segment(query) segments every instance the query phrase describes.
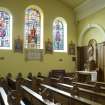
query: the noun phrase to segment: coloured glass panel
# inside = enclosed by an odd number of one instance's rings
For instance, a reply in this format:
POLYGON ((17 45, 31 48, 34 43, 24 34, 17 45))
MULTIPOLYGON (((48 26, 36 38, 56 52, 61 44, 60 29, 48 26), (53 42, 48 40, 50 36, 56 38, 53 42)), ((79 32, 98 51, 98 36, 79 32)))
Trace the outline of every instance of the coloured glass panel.
POLYGON ((64 27, 63 22, 58 19, 54 22, 53 29, 53 46, 54 50, 64 50, 64 27))
POLYGON ((9 16, 8 12, 4 11, 0 11, 0 49, 7 49, 11 48, 11 42, 12 44, 11 37, 11 31, 10 33, 11 29, 11 22, 10 24, 11 20, 10 15, 9 16))
POLYGON ((41 38, 41 15, 39 11, 34 7, 29 7, 31 8, 26 9, 25 14, 25 41, 24 39, 25 48, 33 48, 40 49, 40 44, 41 40, 40 36, 41 38))

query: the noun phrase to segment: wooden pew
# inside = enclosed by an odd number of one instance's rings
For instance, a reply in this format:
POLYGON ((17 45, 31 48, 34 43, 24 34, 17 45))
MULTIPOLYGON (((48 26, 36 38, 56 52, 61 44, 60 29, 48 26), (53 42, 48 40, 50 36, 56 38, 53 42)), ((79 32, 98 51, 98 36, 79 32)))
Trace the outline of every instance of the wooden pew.
MULTIPOLYGON (((5 105, 9 105, 8 98, 8 97, 5 91, 1 86, 0 88, 0 93, 2 97, 4 104, 5 105)), ((20 105, 25 105, 25 104, 22 99, 20 102, 20 105)))
POLYGON ((105 82, 96 82, 98 83, 105 87, 105 82))
POLYGON ((44 79, 48 77, 44 76, 39 72, 37 74, 37 78, 39 78, 44 79))
POLYGON ((16 81, 11 79, 7 79, 7 83, 9 88, 13 90, 16 90, 16 81))
MULTIPOLYGON (((32 90, 27 87, 23 85, 21 87, 23 91, 27 94, 29 94, 30 98, 29 101, 30 99, 33 103, 33 105, 37 104, 38 105, 57 105, 59 104, 54 104, 54 103, 48 100, 44 100, 41 95, 32 90)), ((27 96, 27 95, 26 94, 26 96, 27 96)), ((28 98, 29 98, 29 97, 28 96, 28 98)))
MULTIPOLYGON (((30 81, 33 81, 27 78, 25 80, 24 78, 18 78, 17 80, 11 79, 9 80, 10 84, 12 84, 12 85, 9 85, 10 88, 11 88, 11 91, 12 93, 11 94, 13 95, 9 97, 12 97, 14 95, 14 97, 16 97, 16 101, 11 99, 13 104, 14 103, 13 101, 15 101, 15 105, 16 103, 19 103, 20 100, 20 98, 23 99, 23 101, 25 101, 24 103, 26 103, 26 100, 28 103, 32 103, 27 101, 28 100, 23 97, 22 93, 21 94, 19 94, 21 92, 21 88, 20 87, 22 84, 24 84, 30 87, 32 87, 32 83, 30 81), (11 87, 15 86, 15 89, 11 87), (17 92, 17 91, 19 91, 17 92), (15 93, 17 93, 15 94, 15 93), (17 102, 16 102, 17 101, 17 102)), ((23 102, 20 102, 23 103, 23 102)))
POLYGON ((53 83, 53 86, 56 86, 56 83, 61 82, 68 83, 66 84, 71 84, 73 81, 75 79, 68 76, 60 76, 58 77, 49 77, 50 82, 51 86, 53 83))
POLYGON ((74 79, 73 77, 65 76, 63 78, 64 83, 70 84, 70 82, 71 84, 74 79))
POLYGON ((93 85, 97 83, 98 84, 100 84, 100 86, 105 87, 105 82, 93 82, 91 81, 86 83, 91 84, 93 85))
POLYGON ((36 80, 36 78, 34 77, 30 78, 32 79, 28 78, 23 78, 20 74, 19 72, 19 75, 16 80, 15 80, 11 78, 6 78, 9 88, 13 90, 20 89, 18 88, 22 85, 25 85, 31 88, 35 88, 36 84, 35 86, 36 80), (14 87, 15 87, 15 88, 14 89, 14 87))
POLYGON ((103 93, 105 93, 105 87, 101 86, 102 85, 95 83, 97 84, 90 84, 77 82, 72 82, 73 84, 77 84, 79 87, 91 90, 96 91, 103 93))
POLYGON ((27 76, 27 78, 32 80, 33 76, 31 72, 29 72, 27 76))
MULTIPOLYGON (((77 96, 73 96, 69 93, 58 89, 45 84, 41 84, 41 86, 42 86, 49 89, 53 91, 53 93, 56 93, 62 95, 62 96, 67 98, 68 100, 68 104, 63 104, 66 105, 102 105, 100 104, 95 102, 82 97, 77 96)), ((58 97, 57 95, 56 99, 58 97)), ((61 99, 60 102, 62 101, 61 99)))
POLYGON ((9 89, 8 86, 7 82, 4 77, 0 77, 0 86, 3 87, 6 92, 8 92, 9 89))
MULTIPOLYGON (((40 86, 41 83, 42 83, 42 78, 40 78, 38 77, 36 78, 34 77, 34 78, 32 78, 32 80, 25 78, 25 81, 27 81, 27 83, 25 83, 25 86, 33 90, 33 91, 37 92, 38 94, 41 94, 43 98, 47 98, 49 100, 52 101, 52 95, 51 95, 51 92, 45 91, 45 89, 43 89, 43 87, 40 86), (27 84, 31 83, 31 86, 28 86, 27 84)), ((44 80, 43 82, 45 82, 44 80)), ((47 79, 47 78, 44 78, 47 79)), ((48 81, 48 80, 47 80, 48 81)), ((48 83, 48 82, 47 82, 48 83)))
POLYGON ((32 87, 32 80, 28 78, 22 78, 24 77, 19 78, 19 76, 17 80, 11 78, 7 78, 9 77, 7 76, 6 80, 9 88, 12 90, 16 90, 16 88, 20 87, 21 84, 28 85, 26 86, 32 87))
POLYGON ((40 86, 41 88, 40 83, 42 82, 39 78, 33 77, 32 80, 27 78, 24 79, 23 85, 24 85, 33 90, 37 92, 37 93, 40 92, 40 86))
POLYGON ((21 105, 25 105, 25 104, 22 99, 20 102, 21 105))
POLYGON ((7 95, 5 91, 1 86, 0 89, 0 93, 4 102, 4 105, 9 105, 7 98, 7 95))
POLYGON ((32 89, 32 79, 26 78, 24 78, 24 83, 21 85, 24 85, 32 89))
POLYGON ((56 87, 56 85, 59 81, 60 83, 60 78, 55 77, 51 77, 50 79, 49 77, 49 85, 52 86, 56 87))
MULTIPOLYGON (((49 85, 56 87, 57 87, 56 83, 61 79, 55 77, 51 77, 50 79, 50 84, 49 85), (53 83, 51 80, 51 79, 53 79, 53 83), (55 85, 52 85, 53 84, 55 85)), ((104 94, 102 93, 103 94, 98 93, 100 94, 97 93, 97 95, 95 92, 84 89, 81 89, 82 93, 85 92, 87 94, 88 93, 94 95, 95 94, 97 96, 101 95, 101 96, 103 100, 104 94)), ((92 99, 90 97, 92 96, 89 96, 89 99, 92 99)), ((82 96, 82 95, 81 94, 81 96, 82 96)))
MULTIPOLYGON (((104 105, 105 101, 104 98, 105 100, 105 94, 103 93, 101 93, 90 90, 82 88, 79 87, 79 91, 78 91, 80 96, 85 97, 83 98, 87 98, 94 101, 101 103, 103 105, 104 105)), ((63 86, 60 88, 63 89, 64 89, 68 91, 68 92, 72 92, 73 86, 71 85, 65 84, 63 83, 59 83, 57 84, 63 86), (63 87, 68 87, 66 88, 62 88, 63 87), (67 88, 68 88, 68 89, 67 90, 67 88)))
MULTIPOLYGON (((5 92, 2 91, 0 91, 6 94, 5 95, 5 99, 7 99, 9 103, 10 104, 15 105, 19 105, 21 99, 22 99, 21 94, 21 92, 20 94, 18 90, 17 92, 17 85, 20 85, 15 83, 17 83, 17 81, 13 80, 10 75, 9 76, 8 75, 6 79, 2 77, 1 79, 0 77, 0 85, 2 89, 3 87, 4 91, 5 92), (14 87, 15 85, 15 89, 14 87), (6 90, 7 91, 5 91, 5 90, 6 90), (8 94, 8 95, 7 96, 7 94, 8 94)), ((23 102, 23 101, 20 103, 22 104, 23 102)), ((19 82, 20 82, 20 81, 19 80, 19 82)))

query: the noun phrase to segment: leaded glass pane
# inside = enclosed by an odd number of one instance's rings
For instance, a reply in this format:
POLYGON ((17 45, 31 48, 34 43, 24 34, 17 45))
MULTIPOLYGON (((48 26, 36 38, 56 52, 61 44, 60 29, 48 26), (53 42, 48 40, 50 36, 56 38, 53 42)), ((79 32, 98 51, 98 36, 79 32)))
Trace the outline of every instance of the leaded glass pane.
POLYGON ((58 19, 55 21, 54 20, 53 29, 53 49, 56 50, 64 50, 64 26, 62 21, 58 19))
POLYGON ((35 48, 40 49, 40 44, 41 30, 41 17, 40 13, 36 8, 32 7, 31 7, 27 9, 26 8, 25 15, 25 42, 24 40, 25 44, 25 48, 35 48))
POLYGON ((3 11, 0 11, 0 49, 5 48, 10 48, 10 42, 11 44, 10 39, 10 16, 7 12, 3 11))

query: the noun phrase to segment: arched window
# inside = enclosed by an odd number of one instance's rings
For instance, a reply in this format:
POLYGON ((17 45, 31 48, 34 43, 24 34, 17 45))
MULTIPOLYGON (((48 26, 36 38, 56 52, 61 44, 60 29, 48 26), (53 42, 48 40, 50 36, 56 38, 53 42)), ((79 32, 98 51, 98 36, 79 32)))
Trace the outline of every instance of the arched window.
POLYGON ((32 5, 33 6, 28 6, 30 7, 26 8, 25 13, 25 22, 24 37, 24 47, 26 48, 39 49, 43 49, 43 13, 41 9, 39 7, 32 5))
POLYGON ((8 12, 8 10, 4 8, 0 8, 0 49, 12 49, 12 15, 11 14, 9 10, 8 12))
POLYGON ((59 17, 55 19, 53 23, 53 48, 54 52, 67 52, 67 24, 65 20, 61 17, 59 17))

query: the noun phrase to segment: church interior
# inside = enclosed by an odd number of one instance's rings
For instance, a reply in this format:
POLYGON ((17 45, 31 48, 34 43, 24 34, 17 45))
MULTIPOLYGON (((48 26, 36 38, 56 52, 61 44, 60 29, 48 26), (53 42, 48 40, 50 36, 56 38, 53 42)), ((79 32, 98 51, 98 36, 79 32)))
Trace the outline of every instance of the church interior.
POLYGON ((105 43, 105 14, 105 0, 0 0, 0 105, 105 105, 105 47, 104 49, 105 43))

